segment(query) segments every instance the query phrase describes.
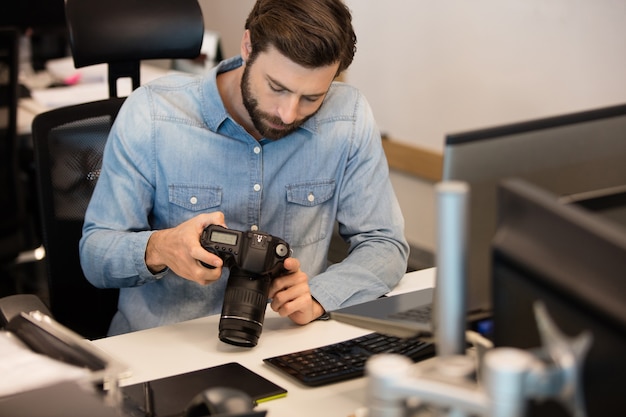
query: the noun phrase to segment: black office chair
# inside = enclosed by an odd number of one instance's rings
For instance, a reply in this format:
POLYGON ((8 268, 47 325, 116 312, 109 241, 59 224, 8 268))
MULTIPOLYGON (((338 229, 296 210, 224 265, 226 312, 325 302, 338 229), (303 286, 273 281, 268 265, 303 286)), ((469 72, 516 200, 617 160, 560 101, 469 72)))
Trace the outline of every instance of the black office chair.
POLYGON ((140 85, 140 61, 152 59, 196 58, 200 53, 204 32, 202 12, 196 0, 111 0, 107 1, 93 0, 67 0, 66 5, 66 14, 74 63, 77 68, 108 62, 109 70, 109 89, 111 98, 117 96, 117 79, 130 76, 134 89, 140 85))
POLYGON ((39 197, 44 246, 46 251, 45 261, 48 275, 48 287, 50 308, 56 320, 87 338, 97 338, 105 335, 110 321, 116 310, 118 291, 97 289, 90 284, 83 275, 79 260, 78 243, 81 236, 84 215, 99 173, 103 150, 110 128, 125 98, 114 98, 107 100, 60 108, 37 116, 33 123, 33 139, 38 193, 39 197))
POLYGON ((36 117, 32 128, 44 243, 47 264, 50 309, 55 319, 85 337, 92 339, 106 336, 110 321, 117 308, 118 289, 96 289, 85 279, 80 266, 78 248, 85 212, 100 171, 102 154, 110 129, 125 98, 117 96, 116 86, 118 77, 131 77, 134 89, 140 85, 139 66, 142 59, 196 58, 199 54, 204 30, 201 10, 196 0, 108 0, 66 0, 66 11, 72 54, 76 68, 108 62, 110 95, 108 99, 51 110, 36 117))

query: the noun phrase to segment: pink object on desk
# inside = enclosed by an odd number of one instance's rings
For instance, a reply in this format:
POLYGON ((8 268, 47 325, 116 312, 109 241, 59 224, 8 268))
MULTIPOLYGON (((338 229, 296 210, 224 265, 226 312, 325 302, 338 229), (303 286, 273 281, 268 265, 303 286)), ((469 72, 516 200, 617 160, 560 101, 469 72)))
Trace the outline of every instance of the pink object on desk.
POLYGON ((66 85, 74 85, 80 82, 81 78, 81 74, 78 72, 64 78, 62 82, 66 85))

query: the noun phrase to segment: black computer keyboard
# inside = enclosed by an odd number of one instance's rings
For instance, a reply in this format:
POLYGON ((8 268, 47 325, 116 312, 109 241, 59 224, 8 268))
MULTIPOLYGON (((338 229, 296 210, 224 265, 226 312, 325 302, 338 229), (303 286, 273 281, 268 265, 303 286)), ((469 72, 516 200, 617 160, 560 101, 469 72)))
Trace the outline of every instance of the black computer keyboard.
POLYGON ((275 367, 308 386, 319 386, 364 376, 366 360, 377 353, 395 353, 404 355, 416 362, 433 356, 435 352, 433 343, 423 341, 419 337, 407 338, 402 338, 376 333, 372 333, 360 337, 312 349, 280 355, 264 359, 264 362, 275 367))

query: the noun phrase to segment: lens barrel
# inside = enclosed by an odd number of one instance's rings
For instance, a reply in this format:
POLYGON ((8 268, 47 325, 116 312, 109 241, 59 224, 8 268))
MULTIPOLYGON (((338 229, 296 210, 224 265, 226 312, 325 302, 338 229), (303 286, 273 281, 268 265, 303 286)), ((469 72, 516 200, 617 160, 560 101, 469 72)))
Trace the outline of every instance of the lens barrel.
POLYGON ((225 295, 219 325, 219 337, 221 341, 233 345, 247 347, 254 347, 257 343, 262 330, 271 280, 269 275, 261 276, 244 271, 237 267, 232 267, 225 291, 225 295))

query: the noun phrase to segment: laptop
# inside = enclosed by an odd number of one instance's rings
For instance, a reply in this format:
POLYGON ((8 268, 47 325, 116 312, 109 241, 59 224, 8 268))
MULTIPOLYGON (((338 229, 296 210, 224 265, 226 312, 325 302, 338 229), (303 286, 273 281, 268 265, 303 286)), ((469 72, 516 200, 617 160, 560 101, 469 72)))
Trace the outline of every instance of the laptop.
MULTIPOLYGON (((384 296, 374 300, 346 307, 329 312, 329 318, 352 325, 403 338, 417 336, 429 337, 433 336, 435 326, 432 320, 435 314, 436 307, 434 302, 435 288, 429 288, 388 296, 384 296)), ((492 329, 492 310, 476 310, 469 307, 466 316, 468 328, 476 331, 485 336, 489 335, 492 329)), ((470 307, 472 302, 468 300, 470 307)))
POLYGON ((433 326, 432 319, 433 311, 434 288, 429 288, 388 296, 384 296, 374 300, 346 307, 329 312, 329 317, 335 320, 360 327, 370 329, 374 331, 403 338, 417 336, 431 337, 433 333, 433 326))

